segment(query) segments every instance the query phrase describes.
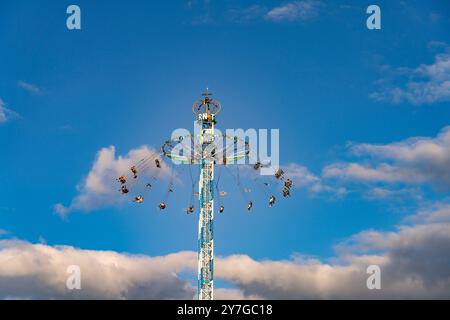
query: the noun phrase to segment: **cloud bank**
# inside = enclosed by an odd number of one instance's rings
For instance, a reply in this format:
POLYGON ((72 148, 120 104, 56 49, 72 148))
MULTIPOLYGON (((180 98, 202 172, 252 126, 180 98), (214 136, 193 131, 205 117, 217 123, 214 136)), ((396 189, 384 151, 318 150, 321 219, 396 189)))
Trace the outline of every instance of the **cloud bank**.
MULTIPOLYGON (((442 203, 424 209, 409 217, 407 222, 388 232, 367 230, 353 236, 336 246, 336 256, 325 261, 303 257, 297 254, 286 260, 256 260, 246 255, 237 254, 226 257, 216 257, 216 278, 231 284, 232 288, 216 288, 216 299, 432 299, 450 299, 450 293, 450 204, 442 203), (379 265, 381 272, 381 290, 369 290, 366 286, 368 265, 379 265)), ((180 274, 187 271, 195 280, 196 252, 182 252, 156 257, 122 254, 111 251, 82 250, 67 246, 52 246, 13 240, 2 240, 0 244, 0 298, 63 299, 194 299, 196 291, 192 282, 182 278, 180 274), (81 290, 70 290, 66 289, 67 269, 71 265, 78 265, 81 269, 81 290)))
POLYGON ((154 258, 121 254, 111 251, 80 250, 69 246, 51 246, 14 240, 2 240, 0 244, 0 298, 47 299, 193 299, 196 290, 186 281, 180 279, 177 274, 187 268, 195 266, 196 255, 192 252, 179 252, 175 254, 154 258), (66 283, 68 276, 67 269, 69 265, 78 265, 81 270, 81 290, 67 290, 66 283))
POLYGON ((450 127, 444 127, 435 138, 421 137, 414 137, 398 142, 386 144, 351 144, 349 149, 352 154, 362 158, 362 163, 356 162, 340 162, 332 164, 324 168, 322 174, 324 178, 356 182, 394 184, 398 183, 415 185, 426 184, 431 185, 440 190, 450 190, 450 156, 450 127))

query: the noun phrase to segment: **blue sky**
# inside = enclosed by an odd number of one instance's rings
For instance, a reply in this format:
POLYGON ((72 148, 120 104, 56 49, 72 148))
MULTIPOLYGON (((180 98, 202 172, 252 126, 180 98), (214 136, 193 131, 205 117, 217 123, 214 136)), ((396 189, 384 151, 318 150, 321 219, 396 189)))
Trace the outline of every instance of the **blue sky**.
POLYGON ((255 259, 286 260, 297 254, 326 261, 336 257, 336 246, 365 230, 392 231, 417 212, 447 204, 450 181, 445 167, 450 164, 446 126, 450 125, 450 18, 448 1, 378 1, 382 15, 382 30, 367 30, 366 25, 368 2, 270 1, 77 1, 82 13, 82 30, 69 31, 66 27, 68 1, 18 1, 0 3, 0 138, 1 152, 0 237, 34 243, 45 242, 47 246, 65 245, 83 249, 102 250, 157 256, 185 250, 196 250, 197 216, 186 216, 182 210, 189 198, 189 187, 184 186, 172 196, 170 208, 162 214, 155 208, 164 191, 139 207, 129 202, 117 206, 108 202, 85 210, 72 209, 65 220, 56 213, 54 207, 58 202, 68 206, 83 190, 83 186, 100 150, 114 145, 116 157, 146 145, 157 150, 175 128, 192 128, 193 116, 190 106, 208 86, 223 106, 217 126, 221 128, 280 128, 280 162, 289 167, 297 182, 292 197, 269 210, 263 198, 252 214, 245 213, 245 204, 229 182, 230 195, 225 200, 227 212, 216 219, 215 255, 245 254, 255 259), (416 150, 417 141, 438 146, 441 153, 423 154, 416 150))

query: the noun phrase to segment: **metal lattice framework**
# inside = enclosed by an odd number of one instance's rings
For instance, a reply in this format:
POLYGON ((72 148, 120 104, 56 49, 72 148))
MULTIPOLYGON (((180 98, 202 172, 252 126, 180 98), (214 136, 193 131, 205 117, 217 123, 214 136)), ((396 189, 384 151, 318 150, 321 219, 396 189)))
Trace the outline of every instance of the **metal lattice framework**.
MULTIPOLYGON (((212 300, 214 284, 213 280, 214 262, 214 240, 213 236, 214 224, 214 162, 205 157, 201 159, 200 166, 199 193, 200 207, 198 241, 198 296, 199 300, 212 300)), ((210 122, 206 121, 202 123, 202 133, 201 137, 202 145, 202 151, 207 150, 209 145, 215 142, 207 136, 214 137, 214 125, 210 122)))
MULTIPOLYGON (((218 146, 216 140, 225 138, 221 135, 216 136, 214 130, 215 119, 220 110, 220 102, 210 98, 211 93, 207 90, 203 94, 203 98, 196 101, 193 106, 193 112, 196 114, 198 123, 201 129, 198 136, 192 135, 182 136, 175 139, 166 141, 162 148, 163 154, 168 157, 181 163, 188 164, 200 164, 200 171, 198 191, 200 208, 198 234, 198 300, 212 300, 214 296, 214 194, 214 164, 220 160, 216 157, 225 150, 218 150, 218 146), (186 154, 181 155, 177 152, 176 148, 180 146, 187 150, 186 154), (188 146, 182 144, 184 140, 189 141, 190 145, 188 146)), ((225 162, 228 161, 224 156, 220 161, 225 162)))
POLYGON ((193 107, 193 111, 197 114, 201 127, 200 142, 201 150, 200 167, 199 190, 200 210, 198 236, 198 300, 212 300, 214 296, 214 237, 213 237, 214 223, 214 160, 209 157, 209 150, 214 150, 214 136, 214 129, 215 117, 220 110, 220 104, 214 100, 210 99, 208 91, 204 93, 204 99, 196 102, 193 107))

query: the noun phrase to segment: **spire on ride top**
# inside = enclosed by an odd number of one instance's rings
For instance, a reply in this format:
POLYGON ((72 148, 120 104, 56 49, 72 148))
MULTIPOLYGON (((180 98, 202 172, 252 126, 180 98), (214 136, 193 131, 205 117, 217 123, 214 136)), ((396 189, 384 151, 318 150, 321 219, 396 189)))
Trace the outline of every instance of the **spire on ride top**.
POLYGON ((212 94, 207 87, 206 89, 202 94, 203 98, 196 101, 193 106, 193 111, 197 116, 199 120, 204 121, 213 122, 215 121, 215 117, 220 111, 220 103, 214 99, 210 98, 212 94))

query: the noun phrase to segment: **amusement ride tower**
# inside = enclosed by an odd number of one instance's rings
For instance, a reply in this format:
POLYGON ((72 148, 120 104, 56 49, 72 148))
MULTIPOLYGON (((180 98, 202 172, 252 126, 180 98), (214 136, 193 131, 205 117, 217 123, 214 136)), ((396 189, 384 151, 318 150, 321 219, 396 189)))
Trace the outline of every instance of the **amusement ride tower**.
MULTIPOLYGON (((234 132, 234 134, 222 134, 219 130, 215 131, 216 118, 221 108, 220 103, 211 97, 211 93, 206 89, 201 98, 194 103, 192 109, 196 117, 197 126, 194 133, 179 135, 173 134, 171 138, 165 141, 161 148, 161 153, 151 153, 133 165, 128 172, 118 177, 121 193, 126 196, 130 191, 135 194, 133 202, 141 204, 151 191, 156 183, 160 183, 156 175, 168 165, 161 159, 167 156, 175 164, 188 165, 191 180, 192 192, 190 205, 185 212, 190 215, 195 213, 194 197, 198 194, 199 208, 198 241, 198 300, 212 300, 214 296, 214 200, 216 195, 219 204, 218 212, 222 214, 225 208, 222 204, 222 197, 228 193, 219 190, 219 182, 223 166, 232 175, 228 165, 235 164, 237 173, 235 177, 236 186, 246 202, 246 209, 249 213, 253 207, 253 201, 247 198, 247 194, 252 193, 251 188, 246 188, 242 185, 239 173, 239 166, 248 159, 254 170, 259 176, 261 169, 264 165, 255 153, 256 146, 251 147, 248 141, 234 132), (149 176, 145 172, 153 167, 153 171, 151 183, 147 180, 145 184, 145 193, 135 195, 139 188, 137 184, 138 176, 148 180, 149 176), (195 184, 191 170, 191 165, 199 165, 198 193, 195 190, 195 184), (214 168, 219 165, 217 181, 215 181, 214 168), (256 162, 252 163, 250 154, 254 156, 256 162)), ((286 178, 283 170, 278 168, 270 178, 260 181, 257 175, 253 180, 261 188, 268 198, 268 204, 270 208, 276 203, 276 198, 270 190, 274 191, 272 185, 276 186, 278 181, 284 184, 282 191, 283 197, 289 197, 291 188, 293 184, 291 179, 286 178)), ((159 210, 166 210, 167 206, 166 201, 168 197, 174 190, 174 166, 171 167, 172 176, 164 198, 158 205, 159 210)))
POLYGON ((214 221, 214 160, 210 155, 215 149, 215 139, 214 130, 215 118, 220 110, 220 104, 215 100, 210 98, 210 94, 207 89, 203 95, 203 99, 197 100, 193 106, 193 110, 196 115, 201 128, 199 140, 201 156, 200 159, 199 195, 200 207, 198 237, 198 296, 199 300, 212 300, 214 296, 213 292, 214 286, 213 275, 214 277, 214 241, 213 239, 214 221))

